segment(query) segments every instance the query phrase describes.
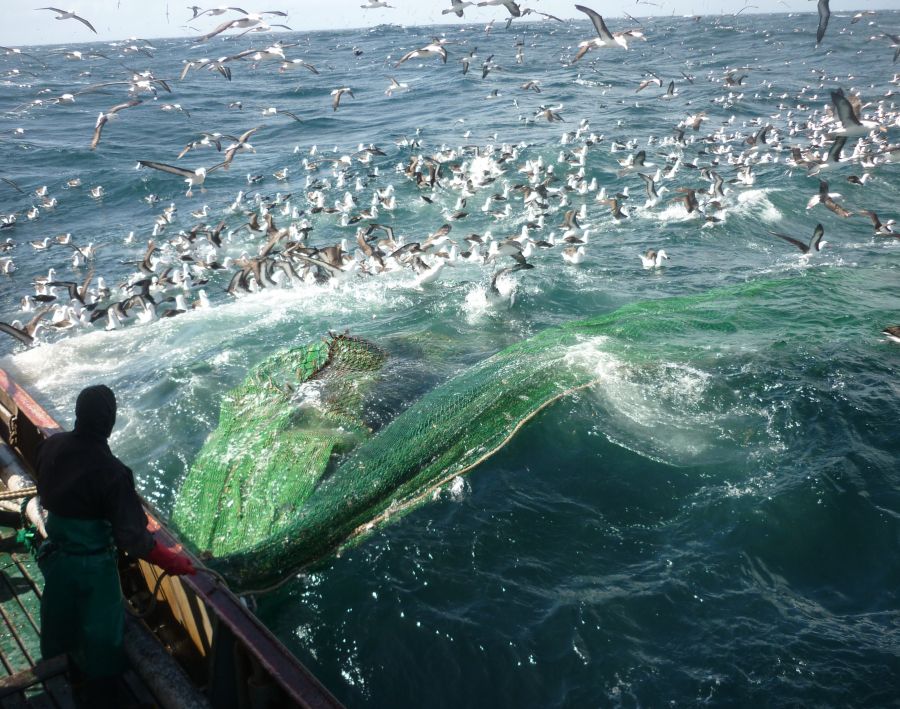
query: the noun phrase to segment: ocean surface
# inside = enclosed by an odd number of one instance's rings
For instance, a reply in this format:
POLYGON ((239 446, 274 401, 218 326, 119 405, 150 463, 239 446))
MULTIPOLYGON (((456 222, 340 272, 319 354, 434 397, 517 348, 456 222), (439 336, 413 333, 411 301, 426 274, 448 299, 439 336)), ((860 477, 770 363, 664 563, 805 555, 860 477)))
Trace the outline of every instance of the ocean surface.
MULTIPOLYGON (((820 47, 814 14, 640 19, 644 37, 629 39, 629 49, 595 49, 573 65, 578 43, 594 35, 588 20, 254 35, 200 44, 181 38, 21 49, 33 56, 0 54, 0 214, 18 214, 0 231, 16 269, 0 275, 0 320, 28 322, 22 296, 34 294, 36 277, 82 283, 92 267, 112 290, 104 303, 128 297, 120 286, 136 274, 152 237, 163 268, 181 269, 178 232, 226 220, 221 249, 199 237, 192 253, 216 258, 256 256, 267 236, 234 230, 267 203, 278 228, 309 220, 311 245, 348 241, 351 252, 358 225, 389 224, 407 242, 422 241, 446 222, 460 253, 468 248, 464 236, 489 232, 495 241, 519 235, 538 215, 528 213, 516 185, 536 186, 551 174, 542 225, 531 224, 531 240, 562 240, 564 213, 586 206, 579 224, 589 231, 583 263, 563 262, 562 245, 533 249, 533 268, 503 275, 492 299, 492 274, 514 263, 461 261, 418 286, 409 267, 383 274, 350 274, 326 283, 285 283, 236 297, 225 292, 236 268, 191 273, 194 282, 154 298, 185 292, 189 304, 205 289, 212 307, 105 330, 106 318, 92 326, 46 326, 34 346, 0 340, 1 363, 65 425, 71 425, 74 395, 88 383, 106 382, 118 393, 120 414, 112 449, 133 468, 141 493, 165 515, 173 506, 181 480, 218 418, 220 400, 251 367, 277 351, 346 330, 382 345, 396 381, 379 414, 390 418, 425 392, 501 349, 558 324, 603 314, 612 316, 608 344, 593 352, 599 384, 546 409, 502 450, 431 500, 312 573, 298 575, 257 601, 259 616, 348 707, 887 706, 900 702, 900 346, 881 334, 900 322, 900 238, 877 236, 864 214, 844 218, 814 203, 820 178, 790 164, 791 147, 825 153, 813 127, 830 111, 831 91, 859 92, 864 114, 885 128, 873 135, 897 143, 895 50, 880 33, 900 29, 900 13, 880 12, 853 25, 849 14, 835 13, 820 47), (177 161, 177 154, 204 131, 236 135, 261 125, 227 170, 211 171, 202 192, 186 198, 182 178, 152 169, 135 170, 138 159, 197 168, 222 161, 223 152, 199 146, 177 161), (265 49, 278 39, 315 68, 279 73, 280 60, 229 62, 232 79, 195 67, 179 80, 184 61, 265 49), (128 82, 131 71, 151 70, 172 92, 142 93, 143 102, 107 122, 96 150, 89 149, 97 114, 131 98, 125 83, 74 93, 104 82, 128 82), (392 184, 397 205, 342 227, 342 212, 312 211, 317 188, 329 208, 353 194, 344 222, 392 184), (637 173, 618 175, 621 159, 646 150, 645 172, 667 187, 654 207, 637 173), (402 171, 416 155, 440 156, 439 184, 420 187, 402 171), (452 166, 490 164, 493 182, 474 181, 464 208, 452 166), (726 182, 719 204, 689 213, 678 188, 695 188, 702 205, 709 201, 710 167, 726 182), (395 67, 401 56, 442 36, 448 62, 417 57, 395 67), (769 230, 806 242, 822 223, 827 245, 808 256, 769 230), (617 220, 597 195, 627 192, 628 218, 617 220), (75 265, 76 249, 52 241, 70 232, 73 244, 94 249, 88 264, 75 265), (661 268, 644 269, 639 256, 651 247, 669 256, 661 268), (706 115, 677 142, 674 128, 690 115, 706 115), (172 203, 173 220, 151 237, 155 221, 172 203), (752 179, 729 162, 743 154, 752 162, 752 179), (359 146, 377 146, 383 154, 360 163, 359 146), (658 74, 662 84, 635 92, 641 80, 658 74), (562 121, 536 117, 543 105, 557 111, 562 121), (541 174, 530 183, 527 166, 540 158, 541 174), (409 86, 387 95, 389 76, 409 86), (351 87, 332 110, 332 89, 351 87), (49 249, 37 250, 29 242, 51 237, 49 249), (65 51, 101 52, 77 61, 65 51), (766 141, 745 142, 771 125, 766 141)), ((900 166, 886 162, 871 137, 852 160, 857 139, 845 144, 844 162, 822 174, 844 208, 898 218, 900 166)), ((613 32, 639 25, 609 17, 613 32)))

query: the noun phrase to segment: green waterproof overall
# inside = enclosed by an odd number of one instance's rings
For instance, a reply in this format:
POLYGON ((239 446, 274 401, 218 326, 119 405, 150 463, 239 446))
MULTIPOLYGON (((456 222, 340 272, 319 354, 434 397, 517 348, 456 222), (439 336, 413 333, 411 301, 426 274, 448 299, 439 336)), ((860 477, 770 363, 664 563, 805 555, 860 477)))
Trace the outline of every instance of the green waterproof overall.
POLYGON ((44 592, 41 601, 41 653, 47 659, 66 652, 77 669, 87 679, 103 678, 121 673, 126 668, 123 647, 124 606, 117 566, 117 556, 110 523, 104 520, 67 518, 49 513, 46 523, 48 538, 41 547, 37 559, 45 580, 44 592))

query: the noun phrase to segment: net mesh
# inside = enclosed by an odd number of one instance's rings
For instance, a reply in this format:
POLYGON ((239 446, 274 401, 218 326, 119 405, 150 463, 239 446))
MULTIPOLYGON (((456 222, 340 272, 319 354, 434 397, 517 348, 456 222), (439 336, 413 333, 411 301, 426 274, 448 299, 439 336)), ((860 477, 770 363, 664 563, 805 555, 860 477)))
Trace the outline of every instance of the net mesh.
POLYGON ((218 557, 265 541, 273 530, 286 527, 296 517, 299 507, 309 498, 334 453, 349 449, 368 433, 360 414, 365 388, 386 358, 382 351, 368 342, 345 335, 330 335, 328 339, 272 356, 251 371, 243 384, 227 394, 221 405, 219 426, 206 441, 185 479, 175 505, 172 521, 184 538, 198 550, 218 557))
POLYGON ((174 520, 187 542, 214 555, 208 562, 238 590, 260 590, 271 586, 297 570, 319 562, 390 518, 396 517, 428 497, 435 487, 466 471, 502 446, 522 424, 549 402, 592 379, 589 369, 567 362, 568 345, 578 344, 585 332, 560 327, 502 351, 429 392, 373 436, 366 435, 359 421, 361 372, 370 376, 385 360, 380 350, 358 339, 342 338, 340 356, 324 354, 319 344, 277 355, 260 365, 223 404, 220 426, 208 441, 187 478, 174 520), (323 400, 323 419, 341 422, 340 429, 312 428, 310 416, 299 422, 281 377, 301 371, 306 379, 327 379, 332 385, 323 400), (331 456, 336 452, 343 453, 337 463, 331 456))

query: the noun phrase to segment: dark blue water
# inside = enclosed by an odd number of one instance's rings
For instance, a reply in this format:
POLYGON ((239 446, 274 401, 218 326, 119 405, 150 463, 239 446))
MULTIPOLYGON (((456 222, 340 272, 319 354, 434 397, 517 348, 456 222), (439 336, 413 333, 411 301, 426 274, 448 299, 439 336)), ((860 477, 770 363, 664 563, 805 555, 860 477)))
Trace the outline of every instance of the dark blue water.
MULTIPOLYGON (((541 413, 508 447, 419 509, 393 522, 322 568, 258 599, 261 618, 350 706, 889 706, 898 702, 898 607, 900 508, 898 368, 900 351, 880 330, 898 322, 898 239, 874 236, 866 216, 838 217, 821 205, 805 209, 819 182, 785 163, 793 146, 809 148, 835 88, 857 91, 891 144, 897 141, 896 73, 889 41, 870 37, 897 27, 900 14, 884 12, 865 24, 834 14, 824 44, 816 50, 814 15, 643 20, 647 42, 632 39, 629 50, 595 50, 571 67, 577 44, 592 32, 586 22, 514 24, 509 31, 471 26, 282 35, 288 58, 304 58, 321 72, 278 73, 278 63, 233 62, 233 80, 199 69, 178 80, 183 61, 268 47, 276 37, 260 35, 196 46, 184 40, 153 41, 152 58, 97 45, 110 59, 65 60, 57 47, 36 49, 47 68, 25 57, 0 56, 0 173, 27 193, 0 182, 0 213, 20 215, 0 236, 13 239, 14 272, 0 276, 0 319, 28 321, 19 301, 52 266, 63 280, 85 280, 87 266, 72 267, 70 246, 37 251, 28 242, 71 231, 74 243, 99 247, 91 265, 113 289, 137 270, 157 215, 174 202, 175 220, 156 238, 164 265, 178 265, 177 234, 202 220, 235 228, 245 219, 226 210, 241 189, 250 209, 255 196, 291 195, 271 210, 279 226, 308 217, 314 245, 355 239, 355 225, 341 226, 340 214, 309 213, 307 176, 320 182, 329 206, 350 191, 364 209, 377 188, 395 185, 398 205, 376 217, 410 240, 423 239, 446 221, 460 195, 448 169, 473 153, 448 156, 445 184, 432 194, 394 170, 417 155, 476 145, 483 158, 517 150, 493 183, 477 189, 450 235, 458 241, 471 232, 513 237, 526 221, 521 192, 510 192, 511 216, 496 220, 480 208, 490 194, 529 180, 520 169, 539 157, 564 179, 579 168, 557 158, 589 141, 584 176, 612 195, 628 186, 632 217, 617 223, 593 189, 553 196, 538 237, 561 236, 564 210, 588 205, 586 259, 579 267, 563 263, 559 246, 533 254, 534 267, 502 283, 513 303, 492 308, 484 295, 497 265, 461 264, 420 289, 411 271, 273 289, 235 299, 224 292, 233 271, 217 272, 185 294, 193 302, 204 287, 214 307, 108 332, 100 325, 45 329, 33 349, 5 340, 3 364, 68 424, 74 396, 83 385, 104 380, 116 389, 123 409, 112 446, 134 469, 145 497, 167 513, 190 463, 217 420, 220 398, 268 354, 345 328, 385 346, 397 386, 381 410, 398 411, 436 384, 513 342, 569 320, 612 313, 609 337, 589 353, 602 383, 541 413), (650 173, 676 158, 714 168, 727 182, 718 222, 708 224, 675 201, 678 187, 709 188, 697 169, 682 166, 655 207, 645 208, 641 178, 617 175, 616 160, 645 148, 650 173), (262 125, 230 170, 210 173, 206 193, 187 198, 179 177, 134 167, 138 159, 208 167, 222 159, 211 147, 174 157, 203 130, 237 134, 262 125), (109 87, 76 95, 74 103, 26 105, 129 76, 122 65, 167 79, 172 87, 108 123, 97 151, 89 149, 96 114, 127 98, 127 86, 109 87), (727 157, 745 153, 756 122, 774 126, 781 140, 753 151, 755 183, 743 186, 727 157), (341 174, 330 161, 306 171, 300 161, 353 155, 363 142, 386 152, 341 174), (768 229, 807 239, 821 222, 828 245, 808 259, 768 229), (444 32, 450 60, 394 62, 444 32), (685 117, 703 111, 707 119, 686 145, 660 144, 685 117), (643 270, 638 255, 652 247, 671 256, 662 270, 643 270), (558 109, 565 122, 531 120, 542 104, 558 109), (334 113, 329 92, 344 85, 354 90, 334 113), (663 78, 663 88, 634 89, 649 70, 663 78), (48 209, 33 191, 44 184, 59 203, 48 209), (741 67, 742 85, 723 86, 726 70, 741 67), (261 114, 268 106, 291 111, 303 120, 261 114), (674 78, 680 95, 668 101, 657 98, 674 78), (498 67, 481 79, 481 63, 492 54, 498 67), (409 88, 385 96, 391 75, 409 88), (465 77, 458 59, 478 47, 465 77), (584 119, 590 124, 579 136, 560 141, 584 119), (164 102, 178 103, 191 114, 161 111, 164 102), (530 78, 540 81, 541 94, 520 88, 530 78), (613 141, 633 141, 627 150, 611 152, 613 141), (208 217, 190 216, 207 203, 208 217)), ((848 161, 825 176, 847 210, 874 209, 883 221, 897 216, 899 168, 878 156, 848 161), (845 180, 868 173, 864 187, 845 180)), ((219 257, 255 254, 266 239, 243 231, 227 235, 219 257)))

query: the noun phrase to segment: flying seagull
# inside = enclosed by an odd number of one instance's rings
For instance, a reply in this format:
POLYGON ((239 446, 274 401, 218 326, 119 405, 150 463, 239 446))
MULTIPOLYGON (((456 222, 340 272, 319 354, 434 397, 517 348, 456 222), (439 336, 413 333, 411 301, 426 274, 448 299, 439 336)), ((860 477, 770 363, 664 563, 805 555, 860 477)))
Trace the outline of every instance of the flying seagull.
POLYGON ((402 57, 395 65, 395 67, 399 66, 409 60, 416 58, 427 58, 435 56, 440 56, 445 64, 447 60, 447 51, 438 40, 426 45, 426 46, 409 52, 402 57))
POLYGON ((199 186, 202 192, 205 192, 203 185, 207 175, 211 172, 224 166, 224 162, 215 165, 209 168, 200 167, 195 170, 188 169, 151 161, 139 160, 138 162, 140 166, 147 167, 177 175, 183 177, 188 186, 186 196, 191 198, 193 186, 199 186))
POLYGON ((443 10, 441 14, 447 14, 453 12, 459 17, 464 17, 464 8, 474 6, 474 3, 461 0, 451 0, 452 7, 448 9, 443 10))
POLYGON ((511 17, 520 17, 522 13, 517 3, 512 0, 485 0, 478 3, 478 7, 503 5, 510 13, 511 17))
POLYGON ((350 87, 343 87, 331 91, 332 101, 332 107, 335 112, 338 110, 342 96, 345 94, 349 95, 351 98, 355 98, 352 91, 350 87))
POLYGON ((93 137, 91 142, 90 149, 94 150, 100 142, 102 130, 106 123, 111 120, 116 118, 119 111, 136 106, 143 102, 139 99, 130 99, 132 100, 115 105, 106 112, 101 112, 98 117, 95 126, 93 137))
POLYGON ((601 15, 588 7, 580 5, 575 5, 576 9, 588 15, 593 24, 598 36, 589 40, 579 43, 579 48, 574 59, 573 63, 580 59, 593 48, 610 47, 617 45, 627 50, 627 37, 643 38, 643 33, 636 30, 630 30, 622 32, 611 33, 605 23, 601 15))
POLYGON ((89 28, 92 32, 97 33, 95 29, 90 22, 74 13, 74 11, 67 11, 52 7, 42 7, 35 10, 49 10, 58 13, 57 20, 73 19, 77 20, 89 28))

